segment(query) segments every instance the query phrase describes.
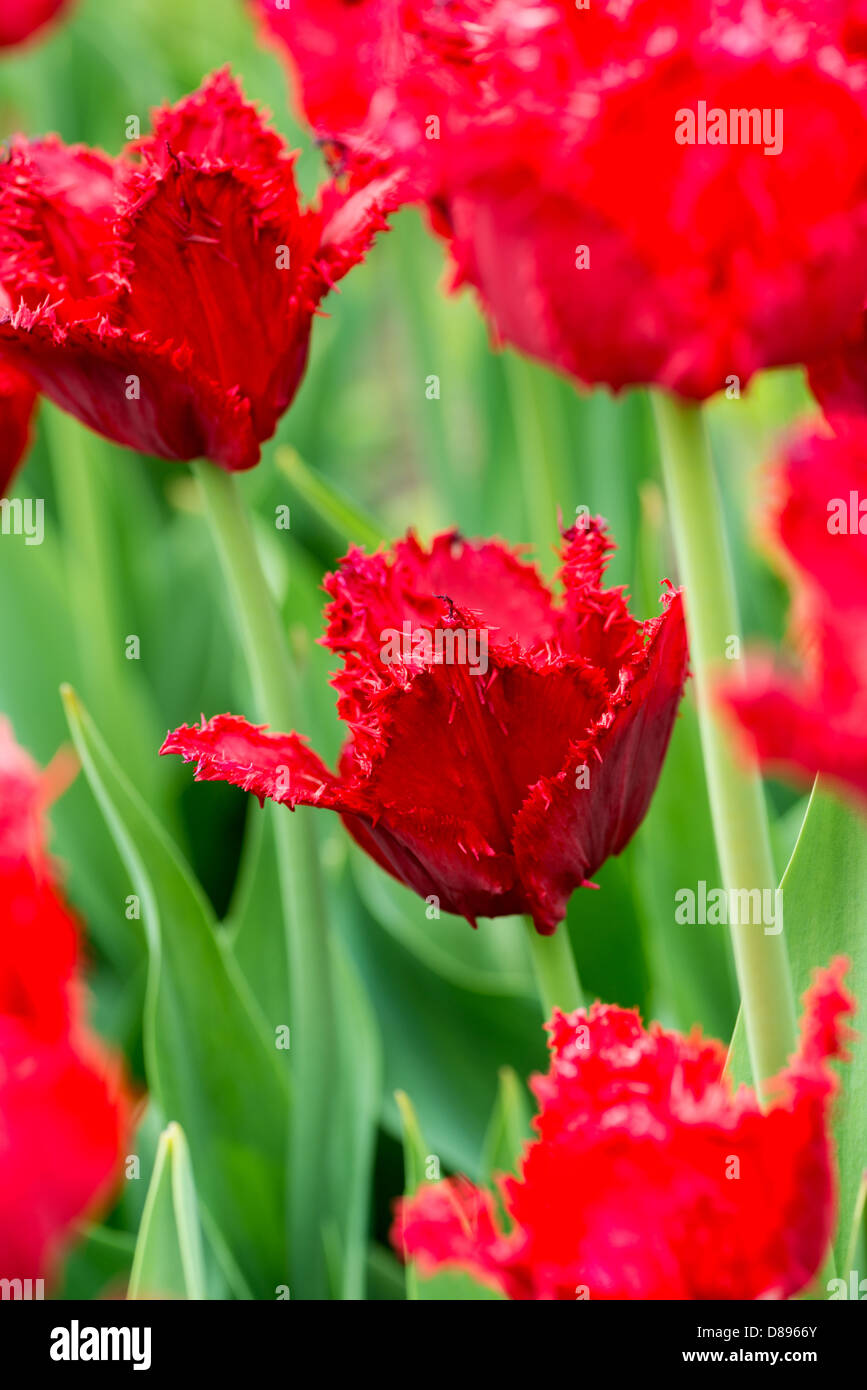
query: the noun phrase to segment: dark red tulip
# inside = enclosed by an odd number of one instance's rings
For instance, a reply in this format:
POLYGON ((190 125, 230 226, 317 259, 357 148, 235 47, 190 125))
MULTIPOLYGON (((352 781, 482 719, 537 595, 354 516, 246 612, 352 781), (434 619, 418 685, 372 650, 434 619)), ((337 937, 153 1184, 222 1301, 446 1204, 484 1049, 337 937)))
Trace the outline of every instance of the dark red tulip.
POLYGON ((271 436, 304 375, 313 316, 328 290, 360 259, 383 222, 386 185, 373 183, 359 190, 328 183, 313 209, 300 206, 294 178, 294 160, 225 70, 209 78, 198 92, 155 116, 153 135, 131 146, 116 160, 54 141, 13 141, 10 157, 0 168, 0 280, 13 307, 0 315, 0 347, 8 360, 24 369, 46 395, 92 428, 129 448, 171 459, 206 457, 228 469, 246 469, 258 461, 260 443, 271 436))
POLYGON ((630 617, 622 590, 601 588, 610 544, 599 522, 588 521, 586 529, 574 528, 564 536, 561 598, 555 599, 534 568, 498 542, 466 542, 455 533, 440 534, 426 550, 411 535, 387 553, 353 549, 324 584, 331 598, 325 644, 344 661, 333 681, 349 735, 335 776, 296 734, 269 732, 228 714, 170 733, 162 750, 195 761, 197 779, 226 781, 294 808, 298 803, 338 810, 355 839, 383 867, 424 897, 435 895, 444 909, 470 919, 529 911, 540 933, 553 933, 573 890, 627 844, 644 816, 660 772, 686 676, 687 648, 680 594, 666 593, 663 614, 643 624, 630 617))

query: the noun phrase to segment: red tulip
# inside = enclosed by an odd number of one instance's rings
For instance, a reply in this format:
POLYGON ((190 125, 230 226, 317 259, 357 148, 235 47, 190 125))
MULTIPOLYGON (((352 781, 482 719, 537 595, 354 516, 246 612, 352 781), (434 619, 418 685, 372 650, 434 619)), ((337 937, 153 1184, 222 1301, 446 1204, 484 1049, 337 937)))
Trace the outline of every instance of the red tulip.
POLYGON ((804 1288, 822 1264, 834 1226, 835 1190, 829 1111, 837 1083, 827 1059, 842 1056, 848 1030, 843 1021, 855 1006, 841 984, 846 962, 839 960, 817 976, 806 996, 799 1049, 777 1081, 775 1102, 764 1115, 752 1089, 734 1089, 724 1072, 726 1048, 695 1033, 686 1038, 655 1025, 646 1031, 636 1012, 599 1004, 566 1016, 556 1009, 548 1027, 552 1057, 549 1073, 531 1082, 539 1107, 535 1139, 525 1147, 517 1176, 500 1180, 500 1191, 511 1225, 503 1230, 494 1196, 461 1179, 445 1179, 398 1203, 392 1238, 396 1247, 429 1274, 446 1265, 459 1266, 514 1299, 727 1299, 786 1298, 804 1288))
POLYGON ((596 0, 579 10, 571 0, 438 3, 434 0, 373 0, 324 6, 293 0, 291 15, 262 0, 271 27, 292 55, 306 108, 318 132, 356 169, 389 169, 404 179, 404 197, 425 197, 436 229, 449 243, 457 280, 475 286, 500 338, 583 381, 619 387, 654 382, 689 397, 704 398, 737 379, 741 388, 758 368, 808 360, 839 344, 867 295, 867 118, 865 69, 850 8, 717 0, 596 0), (332 47, 347 77, 334 92, 326 72, 332 47))
POLYGON ((442 908, 470 919, 528 911, 542 934, 554 932, 573 890, 627 844, 645 814, 660 772, 686 675, 687 649, 680 594, 666 594, 663 615, 642 624, 630 617, 622 590, 601 588, 610 543, 598 521, 565 534, 561 600, 555 600, 535 570, 497 542, 465 542, 455 533, 440 534, 425 551, 412 536, 371 557, 354 548, 324 584, 331 597, 325 643, 345 664, 333 680, 348 735, 336 777, 297 735, 268 732, 230 714, 172 732, 161 750, 197 762, 196 778, 225 781, 287 805, 313 805, 338 810, 354 838, 379 864, 424 897, 435 896, 442 908))
POLYGON ((43 812, 48 793, 46 779, 14 741, 7 724, 0 722, 0 1275, 11 1280, 49 1278, 72 1236, 73 1223, 105 1206, 117 1184, 129 1123, 129 1106, 118 1060, 108 1054, 86 1025, 79 973, 77 927, 63 900, 44 842, 43 812))
POLYGON ((10 47, 22 43, 43 29, 45 25, 70 7, 70 0, 0 0, 0 48, 10 47))
POLYGON ((64 147, 57 141, 14 141, 9 161, 0 167, 0 280, 14 308, 0 314, 0 348, 54 401, 100 433, 131 448, 171 459, 209 458, 229 469, 251 468, 300 384, 306 362, 312 319, 328 290, 359 260, 384 221, 385 183, 354 191, 327 184, 315 209, 299 206, 291 157, 226 72, 219 72, 176 107, 156 113, 153 133, 113 161, 96 152, 64 147))
POLYGON ((795 595, 795 636, 804 658, 801 674, 760 656, 748 662, 745 683, 728 681, 720 686, 720 697, 743 730, 748 748, 771 769, 804 780, 820 772, 862 799, 867 798, 867 482, 867 431, 852 421, 837 438, 811 435, 795 443, 778 473, 779 500, 774 519, 775 533, 793 572, 795 595))

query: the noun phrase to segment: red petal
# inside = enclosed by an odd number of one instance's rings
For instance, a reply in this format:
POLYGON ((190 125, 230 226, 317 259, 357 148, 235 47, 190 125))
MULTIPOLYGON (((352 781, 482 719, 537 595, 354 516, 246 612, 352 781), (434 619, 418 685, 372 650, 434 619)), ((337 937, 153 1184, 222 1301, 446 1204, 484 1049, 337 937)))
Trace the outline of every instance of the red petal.
POLYGON ((502 1288, 507 1280, 505 1265, 510 1253, 510 1242, 500 1233, 494 1204, 491 1196, 462 1179, 450 1179, 431 1185, 423 1185, 413 1197, 399 1200, 395 1205, 395 1219, 390 1236, 392 1243, 406 1259, 417 1258, 423 1273, 434 1273, 443 1263, 458 1267, 484 1282, 502 1288))
POLYGON ((6 0, 0 8, 0 48, 10 47, 22 43, 33 36, 63 11, 70 7, 71 0, 6 0))
POLYGON ((299 212, 289 161, 281 185, 268 188, 267 215, 260 210, 261 189, 252 189, 246 177, 225 169, 206 172, 184 163, 167 171, 159 182, 145 189, 121 230, 128 249, 128 290, 119 300, 111 318, 129 334, 147 334, 152 341, 187 345, 199 372, 227 394, 235 393, 250 399, 257 439, 269 437, 298 388, 306 361, 313 306, 303 289, 305 272, 317 250, 317 224, 299 212), (283 257, 288 258, 288 268, 280 268, 283 257))
POLYGON ((183 726, 168 734, 159 754, 179 754, 187 761, 197 761, 195 780, 226 781, 256 795, 261 802, 267 797, 294 808, 297 804, 322 806, 332 809, 358 811, 363 804, 362 800, 330 773, 318 757, 297 734, 284 735, 268 731, 266 727, 252 725, 243 718, 226 714, 202 722, 201 726, 183 726))
POLYGON ((115 254, 111 228, 115 199, 127 165, 82 146, 65 147, 56 137, 31 142, 19 137, 12 141, 8 160, 0 165, 0 279, 15 307, 22 295, 33 308, 49 293, 55 299, 66 294, 79 297, 94 296, 110 289, 115 254))
POLYGON ((31 431, 31 421, 35 409, 37 394, 30 380, 0 359, 0 497, 8 493, 12 480, 29 448, 31 431))
POLYGON ((642 820, 658 781, 687 673, 687 641, 680 594, 674 595, 665 614, 648 627, 652 634, 645 652, 624 672, 622 684, 603 715, 583 739, 578 735, 567 749, 556 772, 542 776, 516 817, 514 843, 519 870, 538 931, 551 933, 564 915, 570 894, 599 868, 606 858, 623 850, 642 820), (586 786, 577 779, 581 768, 587 768, 586 786))
POLYGON ((172 106, 166 106, 153 113, 151 136, 141 140, 137 147, 146 158, 154 160, 165 173, 181 151, 190 160, 204 167, 236 168, 242 166, 281 180, 289 175, 294 159, 288 156, 282 138, 267 125, 268 116, 247 99, 228 68, 222 68, 205 79, 199 89, 172 106))
POLYGON ((80 1040, 46 1044, 13 1018, 0 1016, 0 1177, 0 1265, 9 1277, 26 1279, 49 1278, 77 1220, 93 1215, 106 1203, 116 1185, 130 1129, 129 1109, 116 1068, 107 1062, 93 1043, 80 1040))
POLYGON ((0 343, 5 358, 22 367, 47 397, 96 431, 136 451, 170 459, 190 459, 205 456, 232 470, 252 467, 260 455, 252 424, 250 402, 241 395, 226 393, 199 371, 189 350, 155 343, 143 335, 135 339, 102 319, 65 326, 47 309, 32 313, 22 308, 11 319, 0 314, 0 343))
POLYGON ((603 584, 609 556, 615 548, 600 518, 587 518, 563 534, 562 563, 559 577, 565 591, 565 599, 558 626, 559 641, 565 650, 579 653, 606 673, 613 688, 619 684, 620 669, 642 649, 646 635, 645 627, 629 614, 624 588, 604 589, 603 584))
POLYGON ((397 40, 396 26, 390 19, 390 7, 381 0, 363 0, 359 4, 343 0, 294 0, 291 13, 276 0, 254 0, 254 8, 271 34, 291 47, 301 81, 301 96, 308 119, 317 131, 338 135, 361 124, 368 113, 369 105, 383 75, 380 54, 383 38, 393 32, 397 40))

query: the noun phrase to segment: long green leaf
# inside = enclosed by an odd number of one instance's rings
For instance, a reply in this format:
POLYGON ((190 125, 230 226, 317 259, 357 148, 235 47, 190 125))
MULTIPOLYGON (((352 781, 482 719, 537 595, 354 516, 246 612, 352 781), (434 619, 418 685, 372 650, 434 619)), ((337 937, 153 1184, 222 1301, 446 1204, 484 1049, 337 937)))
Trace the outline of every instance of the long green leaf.
POLYGON ((156 1297, 201 1300, 205 1298, 205 1277, 195 1184, 187 1145, 181 1126, 172 1122, 161 1136, 135 1249, 127 1299, 138 1300, 156 1297))
POLYGON ((531 1138, 531 1113, 527 1092, 514 1070, 508 1066, 500 1069, 498 1091, 485 1142, 482 1164, 483 1178, 488 1181, 497 1173, 513 1171, 525 1142, 531 1138))
POLYGON ((204 1208, 251 1290, 258 1296, 273 1297, 275 1286, 286 1282, 285 1207, 286 1142, 289 1084, 273 1035, 269 1036, 235 962, 217 938, 212 911, 189 869, 112 758, 74 693, 67 688, 63 695, 71 732, 93 791, 140 896, 150 958, 144 1029, 147 1080, 167 1119, 181 1122, 188 1140, 204 1208))
MULTIPOLYGON (((813 792, 795 849, 782 880, 784 923, 795 989, 799 997, 808 988, 814 969, 826 966, 835 956, 846 955, 852 964, 846 981, 860 1008, 855 1021, 859 1036, 850 1049, 852 1059, 840 1068, 842 1085, 834 1107, 834 1128, 840 1177, 838 1229, 833 1249, 840 1274, 847 1256, 867 1154, 867 928, 867 827, 859 814, 825 791, 820 778, 813 792)), ((747 1065, 742 1022, 739 1017, 730 1049, 729 1066, 736 1080, 743 1079, 747 1065)))
POLYGON ((382 1075, 382 1048, 375 1017, 354 966, 339 941, 332 942, 338 1040, 339 1103, 337 1107, 337 1141, 333 1146, 335 1170, 332 1176, 341 1246, 340 1297, 345 1300, 364 1299, 368 1251, 368 1227, 382 1075))

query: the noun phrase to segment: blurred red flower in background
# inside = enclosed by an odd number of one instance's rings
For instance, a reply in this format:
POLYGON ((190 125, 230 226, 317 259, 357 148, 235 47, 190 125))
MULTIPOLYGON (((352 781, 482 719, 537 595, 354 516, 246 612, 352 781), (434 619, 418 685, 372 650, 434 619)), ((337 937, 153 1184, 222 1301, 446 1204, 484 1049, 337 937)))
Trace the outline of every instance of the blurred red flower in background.
POLYGON ((836 438, 812 434, 796 441, 775 476, 779 497, 773 513, 775 538, 791 570, 795 597, 793 621, 795 640, 805 659, 802 673, 784 669, 770 658, 758 656, 747 662, 746 681, 721 683, 719 697, 737 719, 751 751, 771 769, 804 779, 823 772, 841 787, 867 799, 867 429, 854 420, 836 438))
POLYGON ((417 1258, 423 1274, 454 1264, 519 1300, 785 1298, 800 1291, 820 1268, 832 1232, 835 1200, 829 1109, 837 1084, 827 1059, 843 1056, 848 1029, 843 1021, 855 1005, 841 984, 847 962, 841 960, 819 973, 806 996, 799 1049, 777 1081, 777 1098, 764 1115, 752 1089, 734 1089, 723 1073, 727 1051, 721 1044, 641 1025, 637 1012, 600 1004, 566 1015, 556 1010, 548 1027, 552 1055, 549 1073, 531 1082, 539 1107, 535 1138, 525 1149, 517 1176, 501 1179, 501 1195, 512 1226, 504 1232, 493 1195, 461 1179, 447 1179, 399 1202, 391 1240, 407 1258, 417 1258))
POLYGON ((20 44, 43 29, 47 23, 71 7, 71 0, 0 0, 0 49, 20 44))
POLYGON ((656 785, 686 677, 687 651, 681 595, 666 593, 663 615, 642 624, 630 616, 622 589, 601 588, 610 543, 597 520, 564 535, 561 600, 556 601, 536 570, 498 542, 466 542, 455 533, 441 534, 424 550, 412 536, 371 557, 354 548, 324 584, 331 597, 325 643, 345 664, 333 680, 349 736, 335 777, 297 735, 268 732, 229 714, 171 732, 161 751, 197 761, 196 778, 225 781, 291 806, 312 805, 338 810, 355 839, 379 864, 424 897, 436 894, 443 909, 474 918, 528 911, 542 934, 554 932, 573 890, 627 844, 642 819, 656 785))
POLYGON ((6 493, 19 466, 22 462, 29 446, 31 430, 31 422, 36 402, 36 391, 27 377, 7 364, 0 357, 0 498, 6 493))
POLYGON ((8 725, 0 720, 0 1277, 12 1279, 49 1278, 76 1221, 105 1205, 118 1181, 129 1124, 129 1105, 118 1060, 109 1055, 87 1026, 78 963, 78 932, 62 897, 45 846, 43 812, 50 793, 48 779, 15 743, 8 725))
POLYGON ((154 133, 114 160, 88 149, 64 147, 57 139, 13 141, 9 159, 0 168, 0 283, 13 307, 0 312, 0 348, 8 360, 24 369, 47 396, 98 432, 128 447, 170 459, 208 458, 231 470, 251 467, 298 388, 305 368, 313 316, 326 293, 362 256, 383 222, 387 183, 372 183, 358 190, 330 183, 322 189, 317 209, 299 206, 291 156, 225 70, 210 77, 198 92, 155 116, 154 133))
POLYGON ((427 201, 435 228, 449 243, 457 281, 474 285, 501 339, 583 381, 619 387, 651 381, 690 397, 705 398, 738 376, 741 388, 758 368, 808 360, 835 348, 867 294, 867 110, 859 24, 850 7, 707 0, 598 0, 579 10, 571 0, 453 0, 363 0, 356 4, 297 0, 289 14, 270 0, 259 0, 270 30, 290 52, 308 118, 348 166, 371 174, 387 169, 403 180, 403 197, 427 201))

